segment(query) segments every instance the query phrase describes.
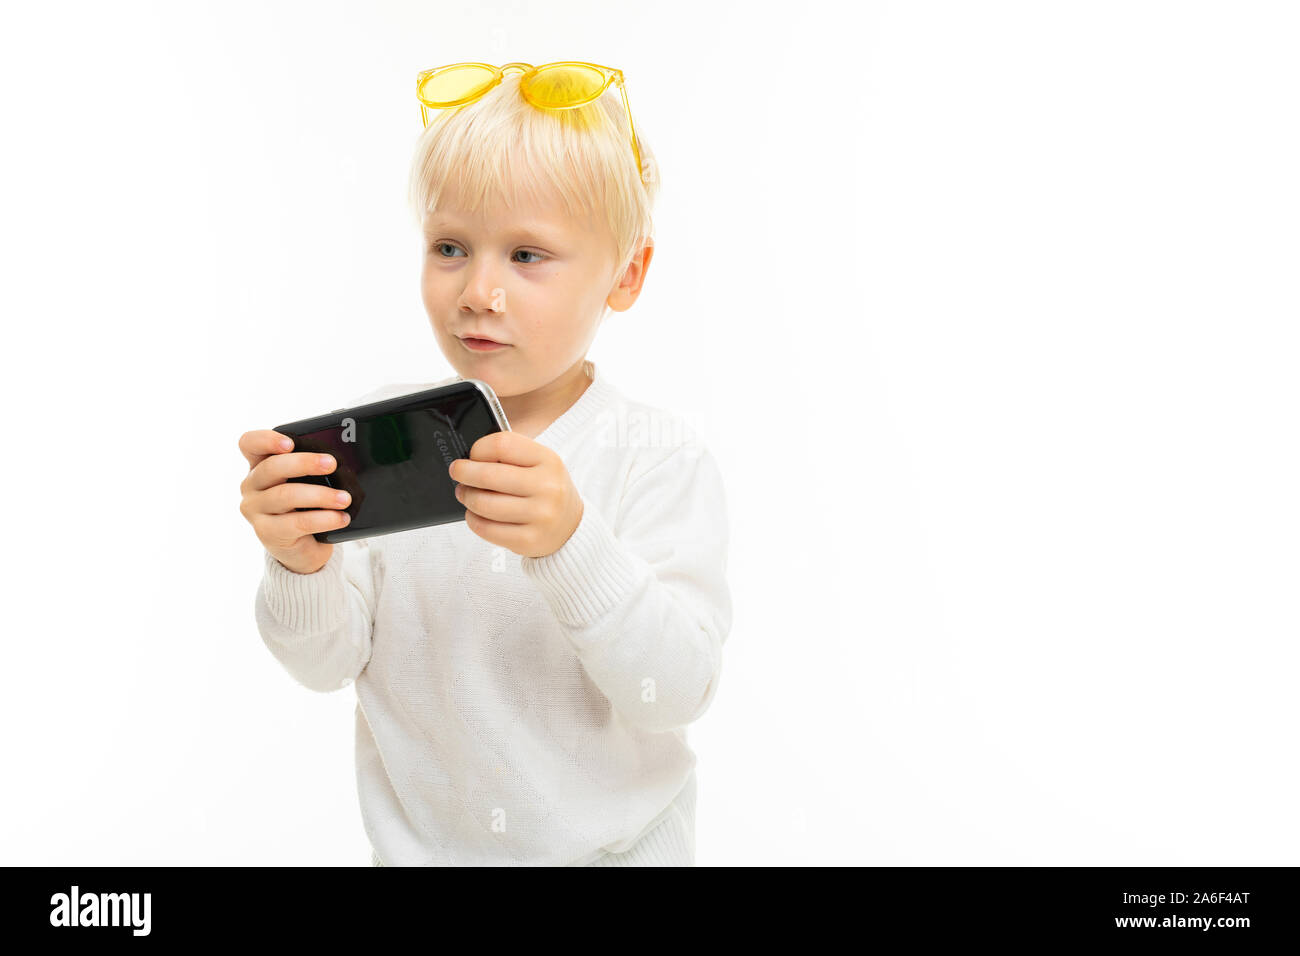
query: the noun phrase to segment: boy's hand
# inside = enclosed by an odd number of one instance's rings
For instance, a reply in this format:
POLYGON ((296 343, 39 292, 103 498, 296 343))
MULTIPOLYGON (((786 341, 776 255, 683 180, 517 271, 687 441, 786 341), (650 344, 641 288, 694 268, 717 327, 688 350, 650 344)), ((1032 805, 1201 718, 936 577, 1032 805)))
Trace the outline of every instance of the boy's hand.
POLYGON ((583 502, 560 456, 553 450, 517 432, 505 431, 482 436, 470 449, 470 459, 455 459, 448 472, 458 484, 457 497, 466 507, 466 523, 475 535, 525 557, 542 557, 557 551, 577 529, 583 514, 583 502))
POLYGON ((332 457, 311 453, 292 453, 292 439, 272 430, 254 430, 241 435, 238 446, 251 467, 241 486, 240 512, 249 521, 266 550, 289 570, 304 574, 313 573, 325 565, 332 555, 334 544, 318 542, 313 533, 344 527, 351 517, 344 511, 351 499, 346 492, 315 484, 286 481, 289 477, 331 473, 337 465, 332 457), (297 507, 322 509, 298 512, 297 507), (290 442, 286 449, 282 441, 290 442))

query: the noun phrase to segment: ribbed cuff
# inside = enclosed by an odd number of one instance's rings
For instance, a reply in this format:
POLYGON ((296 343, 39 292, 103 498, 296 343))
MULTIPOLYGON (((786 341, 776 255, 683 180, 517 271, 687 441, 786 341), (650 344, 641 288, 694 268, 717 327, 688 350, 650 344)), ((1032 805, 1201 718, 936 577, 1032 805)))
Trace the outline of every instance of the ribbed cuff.
POLYGON ((265 567, 262 590, 267 606, 276 620, 287 630, 308 637, 330 630, 342 620, 344 612, 343 550, 340 544, 335 544, 329 561, 314 573, 300 574, 286 568, 273 556, 264 549, 265 567))
POLYGON ((561 623, 573 628, 584 627, 624 600, 638 580, 639 569, 594 506, 584 500, 583 517, 571 537, 556 551, 544 557, 521 557, 521 568, 544 594, 561 623))

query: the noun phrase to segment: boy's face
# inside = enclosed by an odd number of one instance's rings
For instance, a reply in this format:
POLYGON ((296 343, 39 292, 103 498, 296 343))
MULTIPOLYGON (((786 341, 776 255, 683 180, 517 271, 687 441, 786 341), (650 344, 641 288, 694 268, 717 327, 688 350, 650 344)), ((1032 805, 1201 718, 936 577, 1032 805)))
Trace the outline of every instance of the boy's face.
POLYGON ((582 361, 596 333, 607 303, 620 311, 632 303, 616 290, 614 240, 607 223, 572 219, 559 202, 481 208, 471 216, 449 188, 439 206, 425 217, 422 298, 440 347, 460 376, 485 380, 501 398, 528 395, 580 371, 582 361), (461 338, 474 336, 494 339, 506 346, 492 351, 472 351, 461 338))

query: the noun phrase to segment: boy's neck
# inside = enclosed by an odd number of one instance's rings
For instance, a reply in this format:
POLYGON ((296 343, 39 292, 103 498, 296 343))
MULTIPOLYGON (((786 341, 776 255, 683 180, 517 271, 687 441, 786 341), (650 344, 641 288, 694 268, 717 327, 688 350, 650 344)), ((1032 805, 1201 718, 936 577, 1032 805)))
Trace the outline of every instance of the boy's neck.
POLYGON ((549 384, 531 392, 509 397, 498 397, 512 430, 530 438, 536 438, 576 403, 593 381, 589 362, 584 360, 549 384))

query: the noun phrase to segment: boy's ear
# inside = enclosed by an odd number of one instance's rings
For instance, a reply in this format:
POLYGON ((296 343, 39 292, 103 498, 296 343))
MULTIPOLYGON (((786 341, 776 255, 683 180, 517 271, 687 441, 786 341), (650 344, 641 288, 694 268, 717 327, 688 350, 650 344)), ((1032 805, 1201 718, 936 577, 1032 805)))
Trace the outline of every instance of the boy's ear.
POLYGON ((654 241, 652 237, 646 237, 641 248, 633 256, 615 288, 607 298, 607 305, 615 311, 626 311, 639 297, 654 251, 654 241))

